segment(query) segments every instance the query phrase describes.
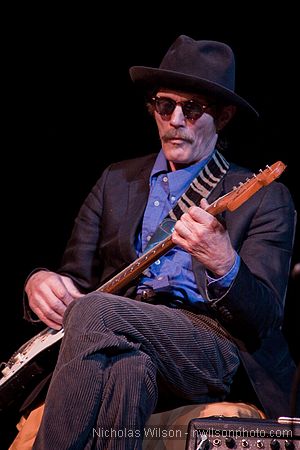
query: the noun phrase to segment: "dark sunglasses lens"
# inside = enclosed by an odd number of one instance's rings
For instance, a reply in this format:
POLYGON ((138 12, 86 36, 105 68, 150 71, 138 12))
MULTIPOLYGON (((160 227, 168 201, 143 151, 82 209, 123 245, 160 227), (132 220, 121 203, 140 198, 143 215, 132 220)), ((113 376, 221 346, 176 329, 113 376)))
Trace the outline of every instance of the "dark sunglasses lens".
POLYGON ((172 114, 176 106, 176 102, 171 99, 165 98, 156 98, 155 101, 155 106, 156 110, 159 114, 164 116, 168 116, 172 114))
POLYGON ((201 105, 193 101, 188 101, 184 103, 182 107, 184 115, 187 119, 193 120, 197 120, 202 114, 203 113, 203 109, 201 105))

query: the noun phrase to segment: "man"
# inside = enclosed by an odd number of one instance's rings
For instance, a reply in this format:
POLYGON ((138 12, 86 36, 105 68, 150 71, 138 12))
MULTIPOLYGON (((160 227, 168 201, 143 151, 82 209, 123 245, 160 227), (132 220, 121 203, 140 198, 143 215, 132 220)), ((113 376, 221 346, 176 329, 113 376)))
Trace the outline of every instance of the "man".
MULTIPOLYGON (((226 212, 218 219, 206 211, 208 205, 250 175, 249 171, 228 163, 216 149, 219 134, 236 114, 258 115, 251 105, 234 92, 234 56, 227 44, 211 41, 196 41, 186 36, 180 36, 167 52, 159 68, 135 67, 130 68, 131 79, 148 95, 148 107, 156 122, 163 150, 156 154, 114 164, 106 169, 81 208, 60 269, 57 273, 41 270, 31 276, 26 285, 29 304, 34 313, 51 328, 58 329, 64 324, 65 333, 57 363, 47 396, 44 416, 34 448, 70 448, 141 449, 144 424, 156 407, 160 384, 181 402, 213 402, 226 398, 242 358, 254 383, 261 383, 261 376, 273 376, 276 395, 273 408, 265 404, 268 414, 287 413, 284 404, 293 369, 280 329, 292 250, 294 223, 294 206, 288 191, 282 184, 275 182, 262 189, 234 212, 226 212), (166 255, 159 258, 134 281, 122 288, 117 295, 94 290, 164 237, 171 233, 174 246, 166 255)), ((264 384, 272 383, 264 378, 264 384)))

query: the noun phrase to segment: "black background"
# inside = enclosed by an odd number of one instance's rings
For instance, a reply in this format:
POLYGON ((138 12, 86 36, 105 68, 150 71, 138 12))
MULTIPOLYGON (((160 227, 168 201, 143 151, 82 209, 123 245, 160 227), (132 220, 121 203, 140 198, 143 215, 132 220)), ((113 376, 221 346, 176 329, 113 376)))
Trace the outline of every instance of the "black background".
MULTIPOLYGON (((227 6, 214 4, 204 10, 201 4, 188 3, 177 10, 170 3, 168 12, 164 12, 153 4, 137 8, 112 6, 113 11, 104 13, 100 7, 44 7, 40 9, 26 7, 6 13, 5 22, 2 91, 4 95, 4 103, 2 158, 2 221, 4 226, 2 255, 1 360, 6 361, 16 349, 40 329, 26 323, 22 317, 22 287, 28 273, 37 266, 56 269, 79 207, 105 166, 111 162, 158 150, 159 146, 154 125, 145 112, 142 99, 134 90, 128 72, 131 65, 158 66, 166 50, 179 34, 187 34, 196 39, 222 40, 232 46, 236 55, 237 71, 236 90, 260 112, 260 122, 240 124, 232 142, 235 162, 248 166, 255 171, 280 159, 288 166, 280 180, 290 188, 298 212, 300 208, 298 164, 296 158, 299 151, 298 134, 298 90, 299 78, 296 73, 298 53, 294 23, 295 11, 272 8, 263 14, 259 6, 243 7, 230 11, 227 6)), ((295 359, 299 360, 299 331, 298 318, 299 282, 291 279, 287 297, 285 331, 295 359)), ((299 224, 292 265, 300 261, 299 224)))

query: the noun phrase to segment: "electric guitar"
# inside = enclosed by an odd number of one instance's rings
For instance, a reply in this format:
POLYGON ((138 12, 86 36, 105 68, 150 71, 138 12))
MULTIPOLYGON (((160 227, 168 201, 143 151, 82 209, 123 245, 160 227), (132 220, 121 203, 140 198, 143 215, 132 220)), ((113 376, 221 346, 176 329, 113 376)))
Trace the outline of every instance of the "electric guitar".
MULTIPOLYGON (((64 334, 64 329, 58 331, 47 327, 19 348, 12 356, 7 363, 3 363, 3 367, 0 373, 0 411, 17 404, 21 405, 25 398, 46 375, 51 373, 54 368, 61 340, 64 334)), ((279 177, 286 167, 282 162, 278 161, 271 166, 267 166, 265 170, 261 170, 243 183, 236 186, 232 190, 209 205, 207 211, 214 216, 226 210, 232 211, 236 209, 260 189, 279 177)), ((112 293, 118 293, 120 289, 126 286, 155 261, 170 250, 174 245, 170 235, 149 250, 110 280, 99 287, 96 291, 112 293)))

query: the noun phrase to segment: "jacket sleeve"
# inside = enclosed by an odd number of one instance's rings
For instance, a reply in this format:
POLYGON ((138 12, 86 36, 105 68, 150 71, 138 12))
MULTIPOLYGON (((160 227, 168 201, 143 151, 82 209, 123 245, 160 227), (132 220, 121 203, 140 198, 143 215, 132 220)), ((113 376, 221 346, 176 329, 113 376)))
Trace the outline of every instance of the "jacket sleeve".
POLYGON ((87 197, 80 209, 75 221, 71 235, 63 255, 61 266, 57 272, 70 277, 82 292, 87 292, 97 287, 101 272, 101 256, 99 253, 99 242, 101 235, 101 226, 103 207, 103 194, 106 180, 110 171, 110 166, 104 172, 87 197))
POLYGON ((234 281, 226 294, 221 299, 211 303, 211 306, 222 323, 239 337, 261 338, 269 333, 273 329, 280 327, 283 319, 284 305, 293 246, 296 217, 293 201, 286 187, 277 182, 261 190, 260 195, 256 195, 234 213, 227 213, 226 222, 234 244, 241 258, 241 265, 234 281))

